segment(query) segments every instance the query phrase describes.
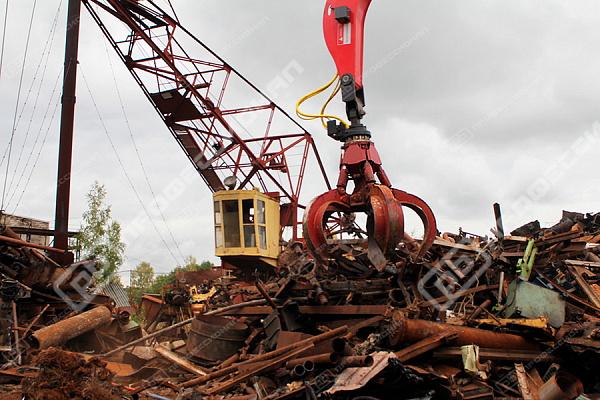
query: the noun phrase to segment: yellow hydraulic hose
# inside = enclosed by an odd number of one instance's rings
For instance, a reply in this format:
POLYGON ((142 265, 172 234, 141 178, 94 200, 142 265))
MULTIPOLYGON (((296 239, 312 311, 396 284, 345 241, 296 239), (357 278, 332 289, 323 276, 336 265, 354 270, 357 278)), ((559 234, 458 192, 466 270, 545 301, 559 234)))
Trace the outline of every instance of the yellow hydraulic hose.
POLYGON ((321 119, 323 125, 326 129, 325 119, 334 119, 345 125, 346 129, 351 125, 341 118, 337 116, 325 114, 325 111, 327 107, 340 90, 339 76, 336 73, 330 81, 321 87, 299 99, 296 105, 296 113, 302 120, 308 120, 321 119), (331 87, 335 82, 336 84, 332 93, 321 109, 319 114, 308 114, 300 110, 300 106, 306 101, 322 93, 331 87))

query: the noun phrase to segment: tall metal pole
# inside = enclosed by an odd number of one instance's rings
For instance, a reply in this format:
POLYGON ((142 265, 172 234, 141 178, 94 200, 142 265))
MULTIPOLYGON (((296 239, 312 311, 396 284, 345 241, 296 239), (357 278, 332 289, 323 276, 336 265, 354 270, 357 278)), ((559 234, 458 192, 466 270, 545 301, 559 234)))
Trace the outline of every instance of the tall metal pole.
POLYGON ((56 201, 54 246, 64 250, 68 250, 68 229, 71 177, 72 154, 76 93, 77 67, 81 0, 69 0, 66 34, 63 90, 62 99, 60 134, 58 168, 56 201))

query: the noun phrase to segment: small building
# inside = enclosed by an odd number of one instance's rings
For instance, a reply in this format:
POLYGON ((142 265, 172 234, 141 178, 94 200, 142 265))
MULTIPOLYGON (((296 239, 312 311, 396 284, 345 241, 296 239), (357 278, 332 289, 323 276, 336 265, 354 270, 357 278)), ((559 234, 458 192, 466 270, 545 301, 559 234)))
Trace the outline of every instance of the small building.
MULTIPOLYGON (((40 232, 49 230, 49 222, 32 218, 7 214, 0 214, 0 224, 4 225, 10 228, 25 228, 35 230, 39 228, 40 232)), ((48 246, 50 238, 44 235, 38 235, 30 233, 18 233, 23 240, 39 245, 48 246)))

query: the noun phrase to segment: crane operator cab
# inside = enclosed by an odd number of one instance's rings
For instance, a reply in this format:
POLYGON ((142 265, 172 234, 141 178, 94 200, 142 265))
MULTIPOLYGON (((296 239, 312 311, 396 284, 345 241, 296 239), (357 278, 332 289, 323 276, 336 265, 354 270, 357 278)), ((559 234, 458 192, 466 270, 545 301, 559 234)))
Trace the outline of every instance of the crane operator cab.
POLYGON ((215 241, 216 255, 232 265, 241 267, 248 266, 269 265, 275 267, 280 251, 280 208, 279 201, 257 190, 226 190, 213 193, 214 207, 215 241))

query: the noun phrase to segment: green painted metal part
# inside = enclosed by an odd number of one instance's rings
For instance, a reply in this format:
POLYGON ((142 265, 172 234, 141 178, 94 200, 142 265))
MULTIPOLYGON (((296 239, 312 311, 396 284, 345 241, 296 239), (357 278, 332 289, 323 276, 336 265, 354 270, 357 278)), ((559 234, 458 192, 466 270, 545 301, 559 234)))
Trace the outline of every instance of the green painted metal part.
POLYGON ((532 238, 528 243, 523 258, 518 260, 517 265, 517 273, 519 273, 521 280, 528 281, 531 274, 537 253, 538 250, 535 246, 535 242, 532 238))
POLYGON ((548 319, 550 326, 557 328, 561 326, 565 320, 565 301, 559 293, 550 290, 516 278, 509 286, 509 290, 504 313, 505 318, 523 317, 528 318, 535 318, 544 317, 548 319))

